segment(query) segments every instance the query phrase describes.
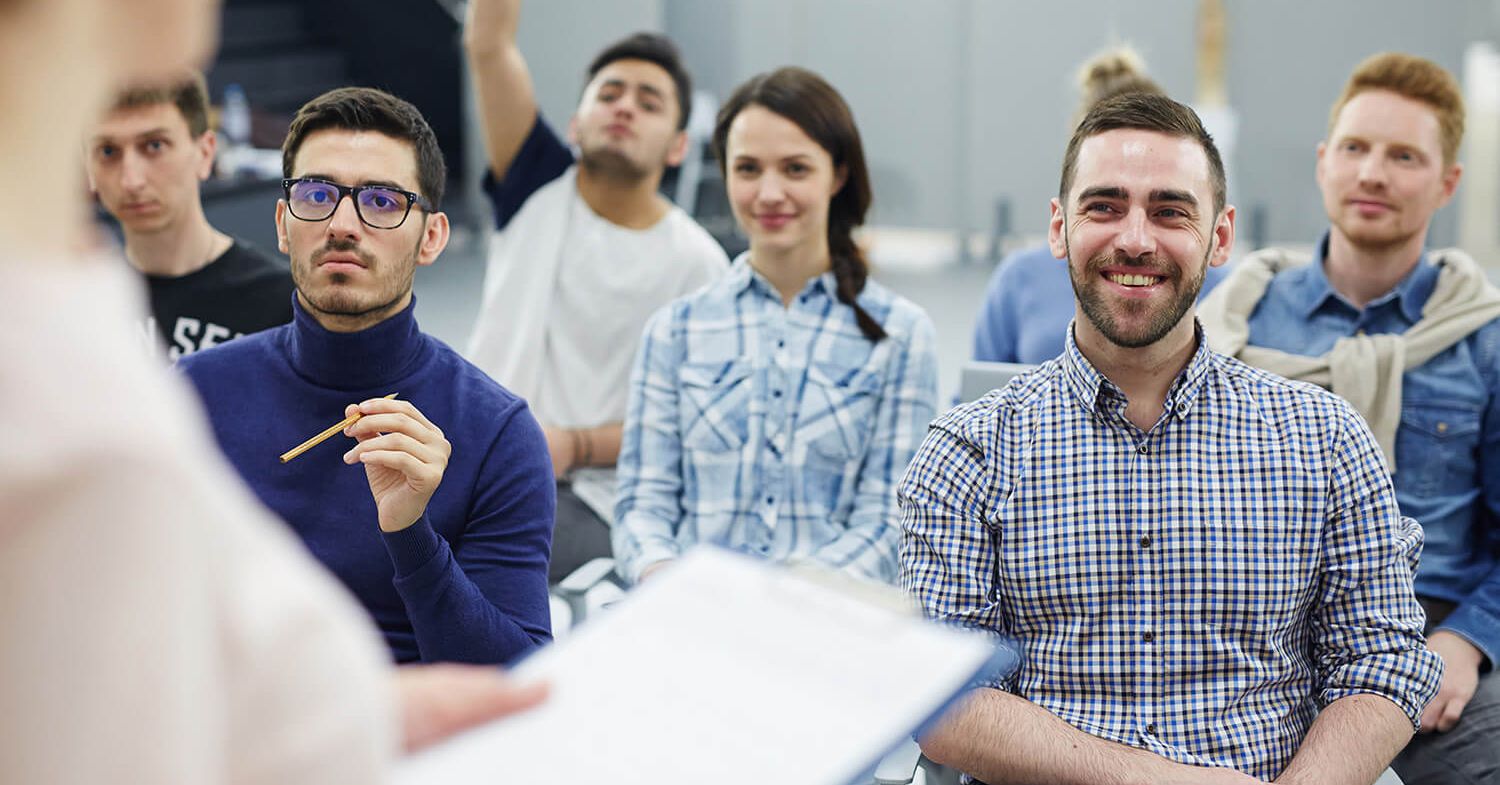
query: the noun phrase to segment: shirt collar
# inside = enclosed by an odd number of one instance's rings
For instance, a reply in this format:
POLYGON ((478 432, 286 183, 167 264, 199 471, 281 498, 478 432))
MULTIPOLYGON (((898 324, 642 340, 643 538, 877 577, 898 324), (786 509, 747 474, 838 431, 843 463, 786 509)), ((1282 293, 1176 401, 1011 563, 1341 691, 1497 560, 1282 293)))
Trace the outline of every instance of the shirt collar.
MULTIPOLYGON (((774 285, 749 264, 749 251, 740 254, 734 261, 728 276, 731 288, 737 294, 749 290, 780 302, 781 295, 774 285)), ((820 295, 832 298, 837 297, 837 281, 831 269, 809 280, 793 302, 800 303, 807 303, 820 295)))
MULTIPOLYGON (((1070 323, 1062 363, 1062 368, 1065 384, 1080 405, 1091 414, 1100 414, 1116 408, 1122 413, 1126 398, 1122 391, 1092 366, 1077 346, 1074 333, 1074 325, 1070 323)), ((1194 406, 1198 397, 1215 365, 1214 356, 1204 340, 1202 325, 1195 319, 1195 351, 1187 366, 1178 375, 1168 392, 1164 404, 1164 410, 1167 415, 1180 420, 1185 419, 1194 406)))
POLYGON ((305 311, 293 293, 293 321, 287 333, 286 346, 289 361, 298 374, 321 387, 339 390, 366 390, 404 378, 428 354, 429 348, 415 320, 415 294, 407 307, 378 324, 357 332, 340 333, 327 330, 305 311))
MULTIPOLYGON (((1310 263, 1291 272, 1291 294, 1298 311, 1308 320, 1330 302, 1337 302, 1354 311, 1360 311, 1333 288, 1327 277, 1325 266, 1326 256, 1331 232, 1325 232, 1315 249, 1310 263)), ((1420 321, 1423 309, 1435 286, 1439 271, 1429 260, 1425 251, 1417 265, 1390 291, 1366 305, 1365 310, 1381 307, 1393 301, 1410 323, 1420 321)))

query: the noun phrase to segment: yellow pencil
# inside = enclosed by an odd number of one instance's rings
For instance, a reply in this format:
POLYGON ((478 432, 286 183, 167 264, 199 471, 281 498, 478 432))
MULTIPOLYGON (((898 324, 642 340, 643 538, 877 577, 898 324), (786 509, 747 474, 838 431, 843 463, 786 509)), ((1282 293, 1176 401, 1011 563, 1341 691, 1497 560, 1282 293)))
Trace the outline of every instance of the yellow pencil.
MULTIPOLYGON (((349 426, 361 419, 363 413, 357 412, 300 444, 280 456, 280 462, 286 463, 342 431, 349 426)), ((394 399, 398 393, 392 393, 382 397, 387 400, 394 399)))

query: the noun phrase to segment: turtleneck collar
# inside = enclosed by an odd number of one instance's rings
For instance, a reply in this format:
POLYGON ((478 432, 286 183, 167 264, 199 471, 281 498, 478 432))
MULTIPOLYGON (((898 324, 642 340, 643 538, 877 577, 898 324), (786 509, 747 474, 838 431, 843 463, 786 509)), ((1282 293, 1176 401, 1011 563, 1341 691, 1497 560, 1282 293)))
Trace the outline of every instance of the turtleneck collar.
POLYGON ((294 293, 293 298, 293 321, 286 333, 286 348, 289 362, 297 373, 320 387, 337 390, 359 391, 391 383, 408 376, 431 352, 431 345, 419 330, 414 314, 416 299, 415 294, 405 309, 376 325, 354 333, 338 333, 327 330, 305 311, 294 293))

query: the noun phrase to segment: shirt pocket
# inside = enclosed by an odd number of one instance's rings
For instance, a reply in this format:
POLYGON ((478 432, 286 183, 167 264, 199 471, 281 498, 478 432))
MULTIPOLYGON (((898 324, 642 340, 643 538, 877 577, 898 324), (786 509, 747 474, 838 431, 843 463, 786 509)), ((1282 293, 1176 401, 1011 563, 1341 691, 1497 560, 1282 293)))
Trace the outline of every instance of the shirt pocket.
POLYGON ((1482 416, 1479 407, 1457 403, 1440 403, 1418 400, 1404 400, 1396 446, 1396 481, 1404 490, 1417 496, 1456 494, 1472 490, 1476 483, 1477 464, 1476 459, 1482 416))
POLYGON ((879 401, 882 378, 877 374, 863 369, 824 363, 812 363, 807 369, 807 383, 803 392, 797 422, 798 438, 808 445, 810 450, 826 458, 838 461, 847 461, 863 454, 875 428, 874 415, 879 401))
POLYGON ((746 361, 687 363, 679 367, 680 410, 682 442, 684 450, 723 452, 740 449, 747 440, 751 403, 753 392, 752 366, 746 361))

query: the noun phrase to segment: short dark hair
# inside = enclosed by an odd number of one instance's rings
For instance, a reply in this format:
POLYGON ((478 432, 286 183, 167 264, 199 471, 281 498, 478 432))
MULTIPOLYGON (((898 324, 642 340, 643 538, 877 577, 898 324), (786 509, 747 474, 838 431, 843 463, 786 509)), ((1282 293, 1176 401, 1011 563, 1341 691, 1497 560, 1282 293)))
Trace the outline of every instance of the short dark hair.
POLYGON ((1076 129, 1066 148, 1059 190, 1059 201, 1066 203, 1075 173, 1078 151, 1087 138, 1110 131, 1124 129, 1153 131, 1176 137, 1192 139, 1200 145, 1207 157, 1214 194, 1215 215, 1223 211, 1227 201, 1226 173, 1219 151, 1197 115, 1192 109, 1163 95, 1137 92, 1119 95, 1096 104, 1085 116, 1076 129))
POLYGON ((384 91, 362 87, 344 87, 326 92, 303 105, 293 119, 282 147, 283 177, 292 177, 296 156, 305 139, 314 132, 330 129, 377 132, 412 144, 416 154, 418 189, 438 210, 441 205, 446 183, 446 164, 434 133, 421 113, 412 104, 384 91))
POLYGON ((604 68, 613 62, 629 59, 647 61, 665 70, 674 83, 679 111, 677 130, 685 129, 690 115, 692 96, 692 86, 691 79, 682 62, 679 50, 669 37, 651 32, 637 32, 610 45, 597 55, 588 68, 588 77, 590 81, 604 68))
POLYGON ((195 71, 184 74, 177 80, 155 84, 132 86, 117 95, 112 107, 112 111, 140 108, 167 103, 175 105, 182 115, 192 136, 196 138, 202 136, 209 128, 209 101, 205 79, 201 73, 195 71))

